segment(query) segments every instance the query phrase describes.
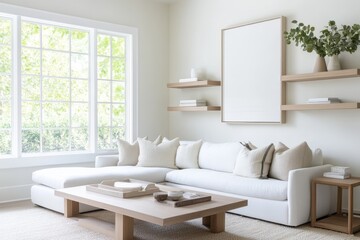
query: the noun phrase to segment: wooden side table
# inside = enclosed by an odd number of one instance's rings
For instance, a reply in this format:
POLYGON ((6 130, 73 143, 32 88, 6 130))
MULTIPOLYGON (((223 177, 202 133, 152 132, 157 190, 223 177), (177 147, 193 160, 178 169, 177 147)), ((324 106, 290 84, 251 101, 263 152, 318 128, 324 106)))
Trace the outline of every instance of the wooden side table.
POLYGON ((353 218, 353 189, 360 185, 360 178, 353 177, 348 179, 338 179, 322 177, 312 179, 311 192, 311 226, 316 227, 324 228, 341 232, 352 234, 360 230, 360 218, 353 218), (329 185, 337 187, 337 213, 328 217, 318 220, 316 216, 316 188, 317 184, 329 185), (342 189, 348 189, 348 211, 347 215, 342 212, 342 189))

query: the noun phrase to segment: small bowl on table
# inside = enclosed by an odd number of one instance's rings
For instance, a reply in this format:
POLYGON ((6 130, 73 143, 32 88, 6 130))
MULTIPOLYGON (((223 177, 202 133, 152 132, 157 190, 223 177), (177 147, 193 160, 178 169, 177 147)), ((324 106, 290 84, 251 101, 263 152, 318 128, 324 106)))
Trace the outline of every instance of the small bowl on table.
POLYGON ((167 198, 169 200, 177 201, 181 199, 183 197, 183 193, 185 192, 182 191, 168 191, 167 194, 168 195, 167 198))

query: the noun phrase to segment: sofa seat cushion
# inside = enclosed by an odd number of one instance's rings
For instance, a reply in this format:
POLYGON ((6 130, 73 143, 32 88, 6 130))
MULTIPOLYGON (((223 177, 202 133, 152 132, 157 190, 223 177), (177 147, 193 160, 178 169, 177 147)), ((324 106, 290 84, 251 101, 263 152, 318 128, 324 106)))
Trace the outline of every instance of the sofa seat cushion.
POLYGON ((33 172, 32 176, 32 180, 36 183, 48 186, 55 189, 69 187, 91 184, 99 183, 104 180, 111 179, 118 179, 129 178, 157 183, 162 182, 165 180, 166 173, 173 170, 169 168, 145 167, 126 166, 114 166, 110 167, 98 168, 74 167, 64 167, 43 169, 33 172))
POLYGON ((231 173, 227 173, 204 169, 185 169, 181 170, 176 170, 169 172, 166 176, 166 181, 178 184, 208 189, 251 197, 283 201, 287 200, 287 196, 288 182, 269 178, 270 179, 264 179, 248 178, 235 175, 231 173))

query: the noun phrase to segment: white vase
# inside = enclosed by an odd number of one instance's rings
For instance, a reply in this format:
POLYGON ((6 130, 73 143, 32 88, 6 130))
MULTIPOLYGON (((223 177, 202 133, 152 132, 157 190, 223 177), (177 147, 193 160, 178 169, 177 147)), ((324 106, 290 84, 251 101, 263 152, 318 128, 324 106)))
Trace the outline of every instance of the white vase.
POLYGON ((314 72, 320 72, 327 71, 327 67, 326 65, 325 58, 323 57, 319 57, 321 56, 317 55, 314 68, 313 71, 314 72))
POLYGON ((338 55, 332 55, 334 56, 330 56, 329 59, 327 66, 328 71, 332 71, 341 70, 341 66, 338 55))

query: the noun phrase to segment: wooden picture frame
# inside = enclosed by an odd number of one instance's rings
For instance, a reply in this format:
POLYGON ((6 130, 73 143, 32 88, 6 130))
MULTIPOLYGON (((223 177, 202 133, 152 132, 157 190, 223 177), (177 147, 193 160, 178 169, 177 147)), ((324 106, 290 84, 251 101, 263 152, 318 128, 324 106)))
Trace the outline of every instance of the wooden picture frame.
POLYGON ((285 43, 283 35, 285 28, 286 18, 282 16, 279 17, 248 23, 227 28, 222 30, 222 122, 235 123, 285 123, 285 113, 281 111, 281 105, 285 102, 284 85, 281 81, 281 76, 285 74, 285 43))

